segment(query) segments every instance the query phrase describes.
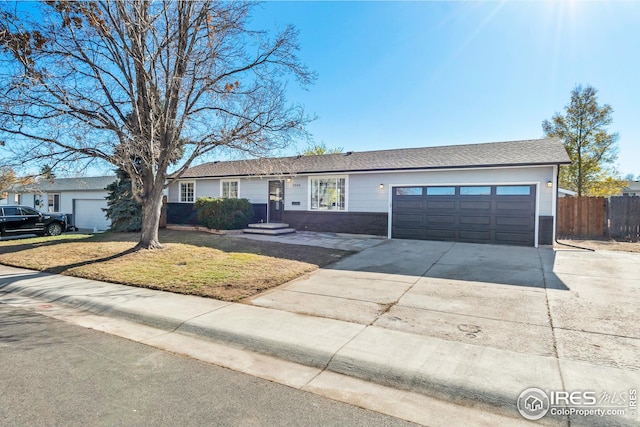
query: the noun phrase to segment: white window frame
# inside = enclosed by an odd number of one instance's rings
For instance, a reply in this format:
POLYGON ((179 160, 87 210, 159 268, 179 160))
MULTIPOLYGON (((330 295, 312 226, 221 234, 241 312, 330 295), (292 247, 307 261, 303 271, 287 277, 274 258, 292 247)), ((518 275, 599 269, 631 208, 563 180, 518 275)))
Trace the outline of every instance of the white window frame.
POLYGON ((196 185, 195 181, 180 181, 179 184, 179 202, 182 203, 194 203, 195 201, 196 189, 196 185), (186 200, 183 196, 183 185, 187 185, 190 184, 193 186, 192 196, 192 200, 186 200))
POLYGON ((226 179, 220 181, 220 197, 223 198, 235 198, 233 197, 229 197, 224 195, 224 190, 225 184, 236 183, 237 188, 236 189, 236 199, 240 198, 240 180, 234 179, 226 179))
POLYGON ((321 175, 317 176, 308 176, 308 210, 316 212, 348 212, 348 208, 349 192, 348 188, 349 186, 349 182, 348 175, 321 175), (313 180, 339 180, 344 179, 344 205, 343 209, 327 209, 313 208, 312 202, 313 198, 312 189, 313 191, 313 180))

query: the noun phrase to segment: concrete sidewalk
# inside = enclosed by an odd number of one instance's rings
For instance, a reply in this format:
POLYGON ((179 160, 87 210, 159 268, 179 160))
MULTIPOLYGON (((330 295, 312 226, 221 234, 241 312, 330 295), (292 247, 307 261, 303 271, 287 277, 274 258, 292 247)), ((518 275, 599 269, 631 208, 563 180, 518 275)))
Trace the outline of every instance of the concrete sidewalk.
POLYGON ((268 241, 296 245, 315 246, 356 252, 373 247, 387 240, 381 236, 338 233, 297 231, 291 234, 286 234, 274 236, 255 234, 246 234, 239 230, 226 231, 225 235, 230 237, 261 241, 268 241))
MULTIPOLYGON (((306 315, 284 311, 112 284, 0 266, 0 302, 9 303, 22 297, 63 304, 93 313, 127 319, 157 328, 196 336, 237 348, 274 356, 281 359, 316 368, 323 372, 333 372, 400 389, 413 391, 466 406, 477 407, 511 417, 514 423, 523 422, 516 408, 517 398, 526 387, 537 387, 544 390, 591 390, 613 393, 627 392, 640 387, 640 372, 631 370, 600 366, 578 361, 458 342, 376 326, 306 315)), ((571 417, 571 425, 638 425, 638 418, 626 417, 571 417)), ((546 425, 567 425, 567 416, 549 414, 537 422, 546 425)))

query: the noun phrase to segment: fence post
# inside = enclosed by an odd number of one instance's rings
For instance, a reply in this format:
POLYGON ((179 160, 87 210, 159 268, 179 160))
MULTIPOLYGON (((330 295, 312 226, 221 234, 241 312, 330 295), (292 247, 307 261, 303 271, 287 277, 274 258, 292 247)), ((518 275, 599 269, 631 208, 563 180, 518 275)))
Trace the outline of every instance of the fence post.
POLYGON ((611 231, 610 230, 611 205, 611 196, 610 196, 605 199, 604 204, 605 208, 604 225, 603 223, 604 229, 604 234, 605 236, 610 238, 611 231))

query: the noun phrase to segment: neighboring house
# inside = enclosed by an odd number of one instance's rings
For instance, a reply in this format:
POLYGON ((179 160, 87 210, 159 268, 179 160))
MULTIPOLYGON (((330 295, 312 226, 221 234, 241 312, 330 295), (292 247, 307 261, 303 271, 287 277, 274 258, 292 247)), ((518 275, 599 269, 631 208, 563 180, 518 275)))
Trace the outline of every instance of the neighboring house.
POLYGON ((558 188, 558 197, 571 197, 576 196, 577 193, 574 191, 562 188, 558 188))
POLYGON ((623 189, 622 191, 622 195, 625 196, 640 196, 640 181, 628 181, 628 186, 623 189))
POLYGON ((17 204, 32 207, 42 212, 59 212, 71 214, 73 223, 78 229, 105 230, 110 227, 110 220, 106 218, 103 209, 107 207, 106 197, 108 193, 105 188, 115 180, 116 176, 102 176, 100 177, 61 178, 45 180, 30 185, 17 185, 8 191, 8 199, 10 204, 17 204))
POLYGON ((560 139, 546 139, 465 145, 402 149, 208 163, 193 167, 169 184, 167 218, 170 224, 196 224, 197 218, 192 206, 196 199, 203 196, 248 198, 254 207, 254 222, 284 222, 299 230, 382 235, 391 238, 403 238, 527 245, 552 244, 555 236, 556 178, 559 165, 571 163, 560 139))

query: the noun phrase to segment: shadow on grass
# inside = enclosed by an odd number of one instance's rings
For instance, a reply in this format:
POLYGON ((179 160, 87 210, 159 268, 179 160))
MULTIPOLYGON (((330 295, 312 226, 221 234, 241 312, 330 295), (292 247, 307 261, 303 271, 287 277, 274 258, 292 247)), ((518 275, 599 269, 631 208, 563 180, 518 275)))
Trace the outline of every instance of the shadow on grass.
MULTIPOLYGON (((63 247, 57 248, 55 247, 69 243, 87 243, 101 241, 110 241, 104 240, 96 239, 96 235, 92 236, 87 235, 85 238, 68 238, 36 237, 6 240, 9 244, 3 246, 0 240, 0 254, 12 254, 37 248, 50 247, 52 251, 56 251, 55 256, 60 257, 60 251, 64 251, 63 247)), ((40 271, 44 273, 61 274, 70 269, 83 266, 114 260, 134 252, 134 248, 116 254, 101 258, 47 268, 40 271)), ((23 267, 16 264, 16 267, 23 267)))
MULTIPOLYGON (((209 248, 229 253, 246 253, 308 263, 321 267, 325 267, 355 253, 351 251, 304 245, 295 245, 277 242, 252 240, 239 237, 218 235, 195 231, 183 231, 162 229, 159 234, 159 239, 162 244, 172 243, 190 245, 209 248)), ((0 240, 0 254, 6 254, 17 253, 39 247, 49 247, 59 255, 59 251, 64 251, 63 246, 56 248, 55 246, 70 243, 128 242, 137 243, 139 239, 139 233, 124 233, 108 232, 80 238, 21 238, 18 244, 15 240, 7 241, 8 245, 0 240)), ((79 266, 107 261, 132 253, 133 249, 116 255, 95 260, 51 268, 43 271, 58 273, 79 266)))
POLYGON ((132 248, 125 251, 109 256, 96 259, 79 262, 71 264, 63 265, 52 267, 42 270, 43 272, 55 274, 62 274, 66 271, 75 268, 114 260, 135 252, 135 248, 132 248))
MULTIPOLYGON (((170 230, 162 229, 159 234, 161 244, 173 243, 190 245, 214 249, 229 253, 245 253, 303 262, 323 267, 355 253, 351 251, 304 245, 296 245, 267 241, 261 241, 246 239, 239 237, 219 235, 195 231, 170 230)), ((139 238, 139 233, 106 233, 92 236, 92 241, 111 242, 137 242, 139 238)))
POLYGON ((5 240, 0 240, 0 254, 7 254, 19 252, 39 247, 45 247, 59 245, 59 244, 90 241, 91 237, 89 237, 83 239, 73 238, 66 238, 62 239, 58 238, 51 238, 44 237, 28 238, 5 240), (4 242, 12 242, 9 244, 3 245, 4 242), (21 242, 19 244, 13 243, 17 241, 21 242))

